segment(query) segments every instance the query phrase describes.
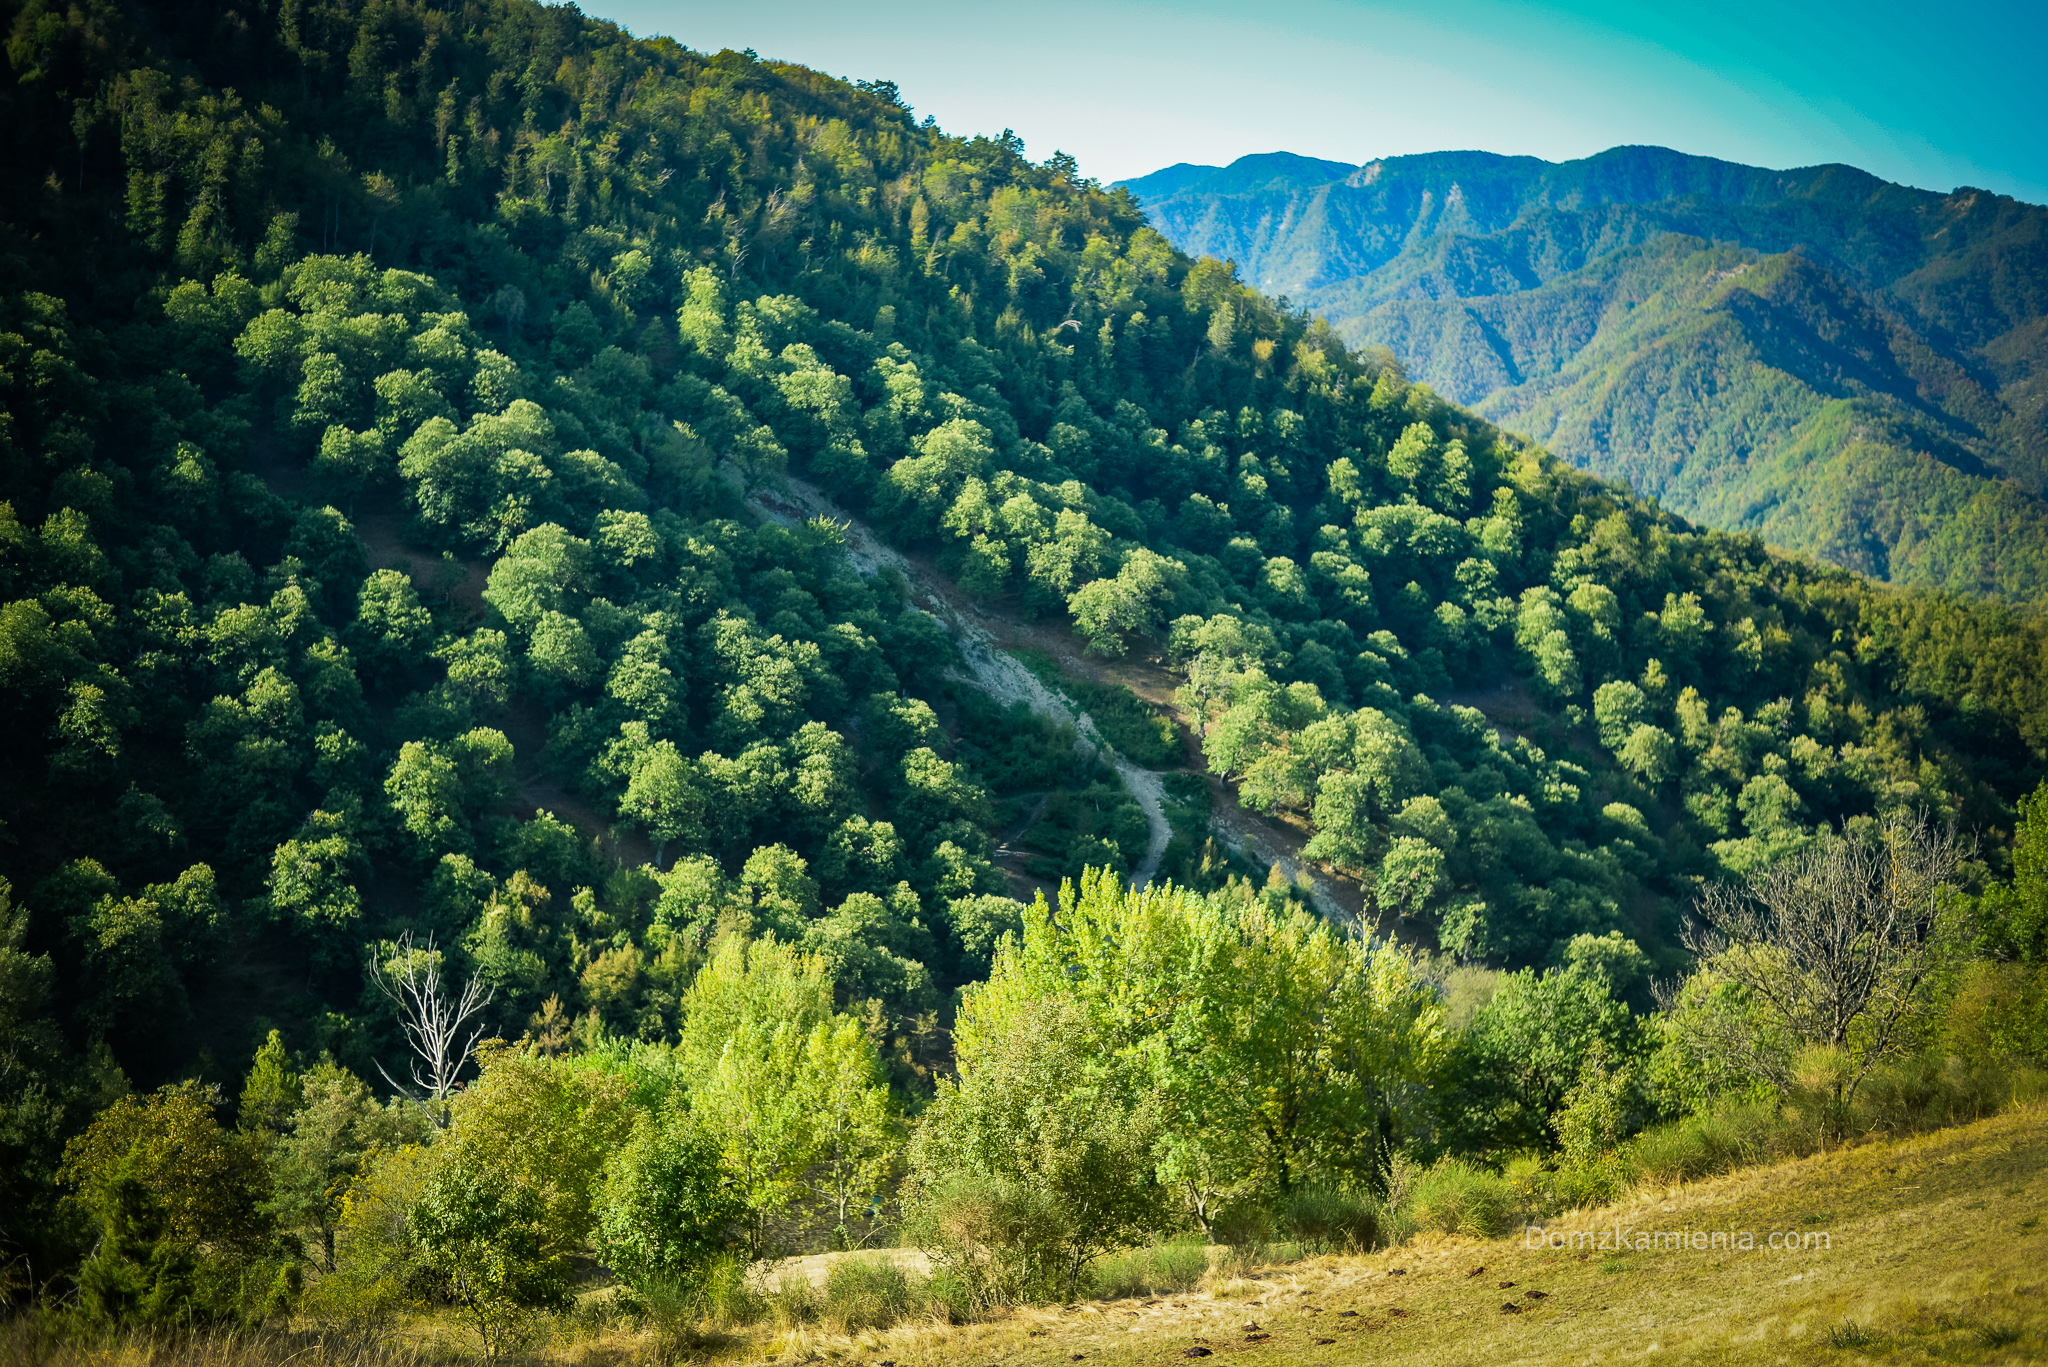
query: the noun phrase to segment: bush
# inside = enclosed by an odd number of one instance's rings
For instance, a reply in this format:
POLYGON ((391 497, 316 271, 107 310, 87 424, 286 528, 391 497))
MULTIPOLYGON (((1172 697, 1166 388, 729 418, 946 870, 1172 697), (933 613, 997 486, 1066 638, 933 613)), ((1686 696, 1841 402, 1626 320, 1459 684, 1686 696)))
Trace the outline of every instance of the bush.
POLYGON ((1084 680, 1062 679, 1059 686, 1085 708, 1103 738, 1128 760, 1143 767, 1157 769, 1179 766, 1185 759, 1179 727, 1126 686, 1106 685, 1084 680))
POLYGON ((1416 1228, 1484 1238, 1506 1233, 1523 1213, 1523 1195, 1509 1179, 1455 1159, 1444 1159, 1413 1179, 1404 1213, 1416 1228))
POLYGON ((809 1278, 798 1273, 784 1272, 774 1290, 766 1298, 766 1308, 769 1316, 778 1328, 788 1330, 808 1325, 816 1321, 820 1311, 819 1298, 809 1278))
POLYGON ((1384 1205, 1373 1199, 1327 1189, 1305 1188, 1288 1194, 1276 1203, 1276 1220, 1280 1231, 1302 1246, 1304 1253, 1347 1252, 1367 1252, 1386 1243, 1388 1232, 1384 1205))
POLYGON ((1273 1236, 1275 1227, 1272 1210, 1260 1200, 1244 1199, 1225 1206, 1212 1221, 1211 1230, 1216 1242, 1234 1250, 1261 1249, 1273 1236))
POLYGON ((1970 1122, 1998 1113, 2013 1099, 2022 1080, 2033 1076, 2033 1070, 1993 1060, 1968 1060, 1928 1051, 1872 1071, 1859 1090, 1851 1112, 1851 1127, 1861 1133, 1905 1134, 1970 1122))
POLYGON ((1198 1237, 1127 1250, 1098 1260, 1093 1273, 1093 1293, 1103 1300, 1184 1293, 1195 1288, 1209 1269, 1208 1247, 1198 1237))
POLYGON ((1247 1198, 1226 1205, 1211 1222, 1211 1233, 1222 1249, 1215 1263, 1215 1269, 1220 1276, 1236 1276, 1269 1259, 1271 1243, 1275 1233, 1273 1211, 1263 1201, 1247 1198))
POLYGON ((738 1254, 728 1253, 710 1262, 703 1272, 697 1299, 703 1316, 718 1328, 732 1328, 756 1322, 764 1312, 763 1298, 750 1283, 746 1259, 738 1254))
POLYGON ((1693 1181, 1717 1175, 1766 1158, 1778 1151, 1790 1127, 1773 1105, 1733 1102, 1713 1110, 1643 1131, 1630 1143, 1625 1161, 1637 1179, 1665 1183, 1693 1181))
POLYGON ((926 1311, 935 1319, 946 1324, 963 1324, 975 1318, 980 1309, 974 1285, 957 1270, 943 1265, 935 1265, 923 1288, 926 1311))
POLYGON ((655 1341, 654 1359, 658 1362, 671 1362, 702 1345, 698 1329, 703 1287, 695 1282, 647 1277, 627 1292, 627 1304, 635 1311, 642 1324, 651 1331, 655 1341))
POLYGON ((834 1262, 828 1271, 821 1318, 829 1329, 848 1335, 867 1329, 885 1329, 915 1314, 918 1298, 902 1266, 886 1258, 848 1258, 834 1262))

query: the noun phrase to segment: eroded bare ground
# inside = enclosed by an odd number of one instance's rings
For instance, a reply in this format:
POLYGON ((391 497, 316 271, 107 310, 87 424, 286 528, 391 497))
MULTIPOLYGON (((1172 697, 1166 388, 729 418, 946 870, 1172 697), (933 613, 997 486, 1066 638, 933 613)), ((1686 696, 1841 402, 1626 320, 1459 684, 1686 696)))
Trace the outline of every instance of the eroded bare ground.
POLYGON ((394 568, 407 574, 423 597, 443 601, 473 620, 481 620, 484 610, 482 595, 488 576, 488 566, 480 560, 446 556, 406 542, 403 536, 410 520, 396 511, 365 511, 353 520, 357 535, 364 544, 371 569, 394 568))
MULTIPOLYGON (((1135 766, 1104 740, 1083 707, 1043 684, 1012 652, 1034 649, 1050 657, 1070 677, 1126 687, 1179 720, 1187 737, 1187 770, 1203 776, 1210 789, 1211 827, 1219 841, 1260 868, 1277 868, 1290 882, 1307 873, 1310 899, 1326 915, 1354 923, 1362 913, 1364 895, 1357 882, 1300 857, 1309 834, 1305 823, 1261 816, 1241 808, 1230 786, 1206 774, 1197 739, 1174 700, 1178 679, 1159 657, 1093 655, 1063 623, 1030 621, 985 606, 960 590, 927 556, 899 553, 808 481, 789 476, 782 489, 755 489, 746 500, 758 515, 787 524, 824 516, 844 526, 849 558, 864 575, 892 568, 910 585, 913 600, 949 630, 975 683, 1003 703, 1023 702, 1036 713, 1073 725, 1083 745, 1099 752, 1116 770, 1146 816, 1149 842, 1132 880, 1143 887, 1155 876, 1173 832, 1164 814, 1162 773, 1135 766)), ((613 861, 633 865, 653 861, 652 844, 635 832, 620 830, 598 810, 548 777, 538 764, 545 742, 544 719, 530 707, 514 707, 503 721, 514 747, 516 789, 508 810, 523 819, 542 809, 573 825, 613 861)), ((371 567, 401 569, 425 597, 440 600, 470 621, 481 620, 488 567, 482 560, 443 555, 407 541, 408 520, 401 511, 383 506, 348 510, 371 567)), ((305 491, 302 465, 284 457, 266 432, 256 442, 254 470, 279 496, 298 497, 305 491)), ((1000 841, 996 862, 1011 883, 1011 894, 1028 900, 1049 885, 1024 870, 1022 857, 1009 847, 1029 829, 1030 822, 1000 841)))
POLYGON ((1029 800, 1032 804, 1020 820, 1010 823, 996 838, 991 860, 1010 883, 1009 895, 1017 900, 1029 903, 1042 894, 1050 901, 1056 896, 1057 886, 1029 872, 1029 853, 1022 846, 1023 839, 1041 820, 1050 802, 1051 792, 1017 794, 1017 801, 1029 800))
POLYGON ((541 768, 540 759, 546 743, 545 720, 538 709, 530 704, 515 704, 505 713, 504 730, 514 748, 515 808, 510 814, 521 820, 531 819, 537 811, 544 811, 575 827, 585 838, 596 842, 608 864, 630 868, 654 863, 654 846, 642 833, 630 828, 621 829, 580 796, 562 787, 541 768))
MULTIPOLYGON (((903 554, 881 541, 866 525, 805 480, 788 475, 781 489, 754 489, 746 500, 760 515, 789 525, 820 516, 843 526, 850 560, 865 574, 891 569, 904 577, 916 605, 931 613, 954 639, 972 680, 1001 702, 1024 701, 1034 712, 1073 724, 1084 742, 1096 747, 1115 768, 1147 817, 1149 846, 1132 879, 1144 887, 1156 873, 1172 832, 1164 813, 1162 773, 1135 766, 1106 743, 1083 707, 1045 687, 1012 653, 1029 649, 1046 653, 1069 675, 1102 683, 1123 685, 1186 724, 1173 699, 1178 680, 1159 657, 1107 658, 1086 653, 1071 630, 1060 624, 1027 621, 991 609, 964 593, 925 556, 903 554)), ((1310 898, 1325 915, 1353 922, 1360 916, 1364 898, 1358 884, 1323 867, 1309 865, 1300 852, 1308 837, 1306 826, 1261 818, 1243 809, 1228 786, 1211 779, 1211 825, 1220 841, 1261 867, 1276 867, 1291 881, 1306 873, 1310 898)), ((1188 768, 1204 773, 1196 750, 1188 768)))

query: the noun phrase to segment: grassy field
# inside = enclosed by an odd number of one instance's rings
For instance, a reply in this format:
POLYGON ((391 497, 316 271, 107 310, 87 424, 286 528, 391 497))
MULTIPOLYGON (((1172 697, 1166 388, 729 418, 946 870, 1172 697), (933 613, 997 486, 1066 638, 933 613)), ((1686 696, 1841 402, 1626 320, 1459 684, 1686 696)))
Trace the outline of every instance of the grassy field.
MULTIPOLYGON (((1042 1363, 1161 1364, 1208 1356, 1273 1367, 1326 1363, 1465 1364, 1547 1361, 1997 1363, 2048 1362, 2048 1112, 2030 1109, 1958 1129, 1752 1170, 1554 1222, 1544 1236, 1582 1247, 1530 1249, 1528 1234, 1495 1241, 1423 1236, 1396 1250, 1364 1257, 1323 1257, 1226 1279, 1187 1295, 1019 1311, 992 1324, 913 1325, 848 1337, 805 1328, 712 1351, 735 1360, 832 1358, 906 1367, 991 1367, 1042 1363), (1676 1249, 1669 1231, 1751 1233, 1751 1251, 1676 1249), (1613 1248, 1617 1229, 1633 1244, 1665 1231, 1665 1248, 1613 1248), (1768 1237, 1788 1232, 1806 1248, 1773 1252, 1768 1237)), ((594 1341, 585 1360, 609 1355, 594 1341)))

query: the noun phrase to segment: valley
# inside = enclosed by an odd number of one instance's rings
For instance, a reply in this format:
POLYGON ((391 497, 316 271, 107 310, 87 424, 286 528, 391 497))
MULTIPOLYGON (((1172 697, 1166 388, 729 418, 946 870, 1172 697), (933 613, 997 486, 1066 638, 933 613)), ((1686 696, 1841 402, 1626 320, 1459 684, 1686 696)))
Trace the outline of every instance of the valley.
POLYGON ((1749 532, 1885 580, 2028 598, 2044 583, 2043 479, 2048 479, 2048 393, 2042 390, 2047 210, 1966 188, 1946 196, 1886 184, 1846 166, 1771 172, 1652 148, 1621 148, 1565 165, 1463 152, 1394 158, 1358 167, 1275 154, 1219 168, 1177 167, 1129 183, 1178 247, 1237 260, 1247 279, 1327 318, 1354 345, 1387 347, 1412 377, 1572 460, 1708 525, 1749 532))

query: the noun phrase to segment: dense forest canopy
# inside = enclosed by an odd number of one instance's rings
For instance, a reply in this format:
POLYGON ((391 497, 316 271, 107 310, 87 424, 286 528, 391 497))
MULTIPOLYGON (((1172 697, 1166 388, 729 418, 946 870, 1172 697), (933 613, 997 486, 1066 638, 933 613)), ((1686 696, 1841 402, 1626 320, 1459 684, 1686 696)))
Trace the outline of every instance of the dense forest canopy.
MULTIPOLYGON (((1090 873, 1061 915, 1167 927, 1160 989, 1202 1003, 1234 981, 1365 983, 1345 1020, 1297 1014, 1350 1049, 1312 1111, 1255 1153, 1229 1139, 1257 1117, 1148 1112, 1115 1067, 1089 1083, 1156 1122, 1177 1176, 1128 1207, 1128 1233, 1162 1217, 1164 1192, 1374 1179, 1398 1145, 1489 1155, 1550 1142, 1587 1050, 1648 1051, 1649 979, 1688 967, 1679 922, 1699 885, 1827 845, 1829 829, 1920 812, 1983 837, 1972 885, 2006 877, 2016 807, 2048 763, 2048 626, 2031 610, 1894 590, 1684 520, 1556 462, 1159 235, 1133 199, 1002 136, 958 138, 913 115, 887 81, 855 84, 744 52, 707 55, 532 2, 144 5, 9 5, 5 236, 0 248, 0 763, 10 777, 0 815, 0 1243, 50 1266, 144 1257, 124 1163, 194 1144, 266 1202, 217 1217, 158 1193, 153 1238, 252 1249, 281 1227, 333 1268, 338 1197, 366 1153, 404 1150, 456 1116, 409 1227, 434 1258, 533 1164, 566 1164, 531 1218, 556 1248, 598 1246, 617 1268, 682 1266, 603 1158, 619 1148, 767 1252, 793 1203, 857 1211, 891 1172, 900 1111, 939 1107, 910 1156, 914 1190, 939 1191, 1001 1118, 954 1055, 1045 1087, 1043 1060, 1181 1048, 1141 1022, 1103 1035, 1132 967, 1101 957, 1050 1016, 1021 1007, 1069 952, 992 861, 994 833, 1024 817, 1051 881, 1090 873), (1071 629, 1098 655, 1159 659, 1219 790, 1305 834, 1304 858, 1358 888, 1367 919, 1407 947, 1328 924, 1209 832, 1203 777, 1175 775, 1169 894, 1120 901, 1149 844, 1146 815, 1112 763, 1057 718, 988 696, 900 572, 862 573, 847 518, 870 526, 995 613, 1071 629), (404 988, 428 970, 480 986, 489 1085, 385 1109, 361 1080, 401 1069, 404 988), (772 1109, 841 1121, 743 1172, 731 1211, 691 1184, 759 1139, 741 1120, 772 1109), (1498 1009, 1443 1046, 1443 971, 1508 970, 1498 1009), (758 496, 788 477, 816 486, 842 517, 765 517, 758 496), (221 1088, 254 1151, 221 1138, 207 1086, 221 1088), (1527 1042, 1546 1019, 1577 1032, 1549 1054, 1527 1042), (700 1135, 688 1106, 740 1128, 700 1135)), ((1126 761, 1174 768, 1178 733, 1115 689, 1102 726, 1126 761)), ((1201 1019, 1252 1070, 1283 992, 1201 1019)), ((1984 922, 1992 953, 2039 957, 2027 891, 1984 922)), ((1069 1097, 1075 1142, 1125 1154, 1134 1135, 1069 1097)), ((1181 1102, 1217 1079, 1173 1075, 1181 1102)))

